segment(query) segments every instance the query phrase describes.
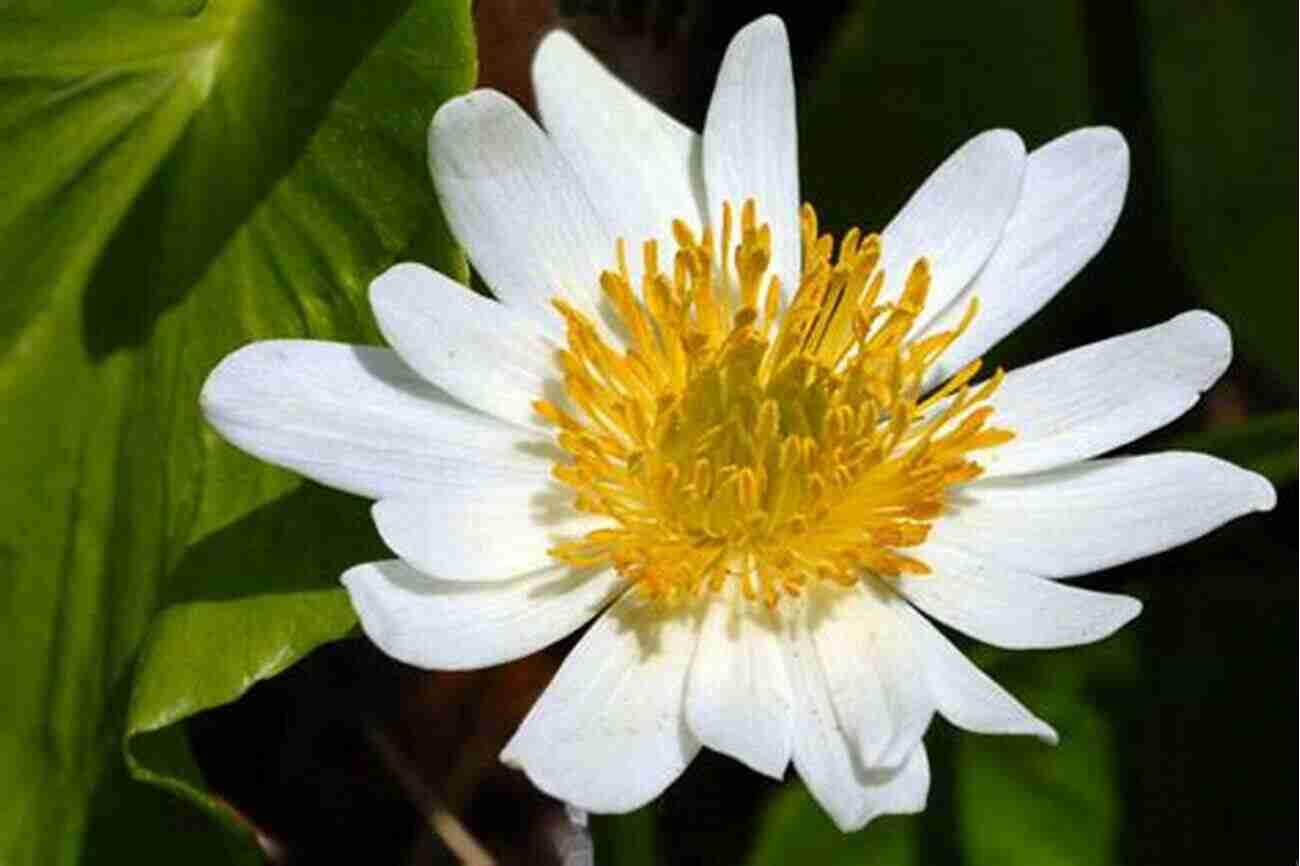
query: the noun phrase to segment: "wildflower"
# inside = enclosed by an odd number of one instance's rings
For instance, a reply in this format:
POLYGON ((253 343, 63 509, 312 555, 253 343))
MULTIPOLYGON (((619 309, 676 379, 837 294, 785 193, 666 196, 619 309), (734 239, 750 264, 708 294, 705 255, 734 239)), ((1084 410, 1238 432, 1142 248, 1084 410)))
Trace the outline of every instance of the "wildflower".
POLYGON ((823 235, 811 206, 800 207, 791 67, 783 24, 769 16, 740 31, 725 56, 702 137, 678 124, 613 78, 563 32, 549 35, 533 66, 545 133, 504 95, 483 89, 443 105, 430 127, 430 167, 449 224, 498 300, 484 299, 421 265, 400 264, 374 281, 371 303, 392 350, 309 341, 258 342, 227 357, 205 386, 202 403, 213 425, 237 447, 332 486, 375 499, 375 525, 398 559, 355 566, 342 577, 367 635, 392 657, 426 668, 463 669, 493 665, 536 651, 594 620, 501 755, 550 794, 591 812, 630 811, 657 796, 705 745, 779 778, 790 763, 842 829, 924 807, 930 777, 922 736, 936 712, 972 732, 1057 735, 963 657, 927 617, 1001 648, 1063 647, 1102 639, 1138 614, 1138 601, 1057 582, 1182 544, 1245 512, 1273 507, 1275 492, 1263 478, 1202 454, 1169 453, 1096 459, 1183 414, 1227 366, 1232 348, 1223 323, 1197 311, 1008 373, 984 371, 978 357, 1048 301, 1101 247, 1117 219, 1128 178, 1127 146, 1113 129, 1079 129, 1027 154, 1014 132, 979 134, 940 166, 881 234, 823 235))

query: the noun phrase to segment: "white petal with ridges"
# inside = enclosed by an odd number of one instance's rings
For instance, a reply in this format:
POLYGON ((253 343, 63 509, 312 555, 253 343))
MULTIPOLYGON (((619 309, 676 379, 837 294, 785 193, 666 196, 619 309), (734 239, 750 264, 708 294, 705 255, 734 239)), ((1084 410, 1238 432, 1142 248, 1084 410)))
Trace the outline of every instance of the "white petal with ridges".
POLYGON ((385 338, 410 366, 464 403, 502 419, 529 427, 540 427, 544 423, 531 406, 539 399, 557 399, 563 388, 557 374, 556 347, 531 320, 503 304, 481 296, 437 272, 419 264, 405 263, 393 266, 370 284, 370 302, 385 338))
POLYGON ((375 499, 408 495, 424 489, 431 479, 469 483, 488 478, 543 479, 550 473, 550 444, 535 435, 462 406, 418 375, 388 349, 306 340, 256 342, 228 355, 208 377, 199 399, 205 416, 226 440, 260 459, 288 468, 329 486, 375 499))
POLYGON ((539 111, 547 132, 576 172, 588 196, 615 234, 627 242, 628 265, 637 286, 642 268, 641 243, 652 238, 659 240, 661 252, 672 250, 671 221, 682 218, 697 233, 704 226, 705 212, 700 136, 663 112, 615 77, 567 32, 556 30, 546 35, 533 58, 532 73, 539 111))
POLYGON ((1141 602, 1126 596, 1091 591, 1059 583, 1000 564, 991 563, 965 551, 930 542, 908 551, 931 568, 932 574, 899 578, 893 583, 905 597, 934 618, 985 643, 1009 649, 1055 648, 1089 643, 1109 636, 1141 612, 1141 602))
POLYGON ((927 802, 930 782, 930 769, 927 752, 923 743, 918 742, 912 751, 894 768, 876 772, 868 771, 865 776, 871 780, 866 810, 849 830, 859 829, 876 818, 885 815, 899 815, 914 814, 924 811, 927 802))
POLYGON ((859 829, 880 814, 908 814, 923 811, 928 793, 929 769, 923 746, 918 745, 911 756, 896 769, 866 770, 852 751, 850 742, 833 709, 826 679, 809 631, 811 624, 800 621, 791 624, 785 646, 796 708, 792 756, 795 768, 813 796, 841 830, 847 832, 859 829))
POLYGON ((933 702, 923 688, 908 634, 898 618, 906 603, 890 591, 872 585, 858 584, 848 588, 812 588, 808 593, 810 628, 836 715, 866 768, 897 767, 919 743, 934 713, 933 702))
POLYGON ((932 385, 981 355, 1044 306, 1104 246, 1120 215, 1129 177, 1129 152, 1123 137, 1114 128, 1098 127, 1074 130, 1031 152, 1026 162, 1022 194, 988 263, 949 307, 925 329, 930 332, 953 328, 960 320, 971 297, 979 298, 979 313, 965 333, 948 349, 934 371, 932 385))
POLYGON ((952 502, 953 510, 933 523, 929 539, 945 546, 962 548, 989 560, 1046 577, 1057 578, 1093 572, 1186 543, 1245 513, 1272 509, 1277 499, 1271 483, 1261 476, 1205 454, 1166 452, 1132 457, 1099 459, 1036 474, 976 481, 962 488, 952 502))
POLYGON ((727 755, 768 776, 781 779, 791 756, 792 698, 789 676, 786 669, 779 622, 745 602, 737 602, 734 581, 727 594, 710 599, 700 627, 699 641, 689 674, 685 708, 687 724, 703 745, 727 755))
POLYGON ((887 706, 892 722, 892 736, 885 749, 875 757, 880 767, 896 767, 917 749, 934 716, 935 704, 926 686, 909 632, 899 619, 900 609, 907 606, 886 592, 879 593, 868 587, 863 592, 881 603, 891 613, 882 630, 883 639, 874 652, 875 662, 880 672, 887 706))
POLYGON ((779 275, 784 296, 789 299, 798 287, 801 259, 798 162, 794 86, 788 39, 783 22, 769 14, 744 27, 732 40, 723 59, 707 114, 703 138, 704 171, 708 192, 710 218, 716 240, 721 235, 723 201, 730 202, 734 212, 732 240, 738 239, 740 208, 749 197, 756 200, 759 222, 770 224, 772 235, 772 258, 768 274, 779 275))
POLYGON ((614 237, 588 199, 575 172, 542 130, 508 96, 483 88, 445 102, 435 115, 429 131, 429 166, 447 222, 481 275, 499 299, 535 321, 549 336, 563 338, 562 320, 550 305, 553 297, 561 296, 589 311, 597 308, 600 272, 614 265, 614 237))
POLYGON ((573 494, 549 478, 531 481, 498 479, 469 484, 432 484, 418 497, 382 500, 373 507, 373 515, 381 537, 395 554, 422 572, 445 580, 464 581, 503 580, 549 567, 555 563, 547 552, 562 540, 575 539, 597 528, 609 526, 613 521, 580 513, 572 508, 573 494))
POLYGON ((976 135, 945 160, 928 178, 881 233, 882 246, 880 267, 886 272, 886 298, 897 298, 915 261, 923 257, 930 261, 931 285, 924 313, 917 320, 918 333, 953 300, 988 260, 1002 237, 1003 229, 1019 200, 1025 164, 1025 148, 1017 133, 998 128, 976 135))
POLYGON ((1017 735, 1030 735, 1054 745, 1059 739, 1052 727, 1035 716, 964 656, 932 625, 914 610, 907 610, 903 618, 913 637, 913 645, 921 664, 926 684, 935 701, 939 713, 952 724, 975 733, 1017 735))
POLYGON ((688 730, 683 716, 687 674, 696 643, 696 626, 687 616, 668 616, 634 590, 607 611, 579 641, 501 754, 502 762, 522 769, 539 790, 594 814, 635 810, 659 795, 685 768, 699 750, 699 742, 688 730))
POLYGON ((866 766, 874 766, 878 757, 888 746, 894 734, 893 722, 887 707, 881 675, 871 654, 881 641, 880 626, 881 610, 863 597, 859 586, 845 591, 823 592, 815 587, 809 591, 807 603, 815 606, 809 626, 832 708, 839 726, 866 766), (833 602, 820 596, 834 594, 833 602))
POLYGON ((988 404, 996 408, 991 424, 1016 433, 1010 442, 972 455, 985 469, 985 478, 1041 471, 1099 455, 1141 437, 1184 414, 1226 369, 1233 353, 1228 327, 1212 313, 1193 310, 1159 325, 1091 344, 1008 373, 988 404))
POLYGON ((398 560, 363 564, 348 570, 342 578, 365 634, 388 655, 400 661, 426 669, 453 670, 477 669, 516 659, 536 651, 570 634, 596 615, 625 584, 614 570, 580 572, 558 565, 511 581, 484 583, 448 582, 429 577, 398 560))

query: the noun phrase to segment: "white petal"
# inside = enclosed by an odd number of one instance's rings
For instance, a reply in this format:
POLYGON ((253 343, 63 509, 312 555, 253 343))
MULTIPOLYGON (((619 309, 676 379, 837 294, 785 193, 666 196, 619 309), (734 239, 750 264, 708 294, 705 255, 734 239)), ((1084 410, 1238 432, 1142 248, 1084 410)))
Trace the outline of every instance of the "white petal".
POLYGON ((812 795, 842 831, 857 830, 879 814, 913 814, 923 810, 928 792, 929 770, 923 746, 918 745, 912 755, 896 769, 865 770, 852 752, 849 741, 832 708, 828 685, 809 631, 811 623, 797 621, 791 625, 785 644, 796 709, 792 757, 796 769, 812 795))
POLYGON ((856 587, 846 592, 836 592, 833 603, 810 597, 818 590, 810 590, 807 603, 817 606, 810 629, 832 708, 844 735, 856 749, 864 765, 873 768, 893 737, 893 723, 887 707, 882 678, 870 653, 881 641, 881 620, 889 615, 856 587))
POLYGON ((929 615, 985 643, 1009 649, 1054 648, 1088 643, 1105 638, 1139 614, 1142 603, 1127 596, 1091 591, 1059 583, 1000 564, 992 563, 962 550, 930 542, 908 551, 933 569, 931 575, 906 576, 893 582, 899 591, 929 615))
POLYGON ((559 295, 589 311, 597 308, 600 272, 614 265, 614 239, 583 191, 578 176, 543 132, 510 98, 486 88, 447 101, 436 113, 429 131, 430 168, 447 221, 476 268, 499 299, 535 321, 551 336, 562 338, 561 320, 550 304, 559 295))
POLYGON ((395 554, 422 572, 445 580, 466 581, 503 580, 549 567, 555 562, 546 552, 562 540, 580 537, 588 532, 610 524, 609 520, 583 514, 572 508, 573 494, 551 479, 494 479, 470 484, 440 483, 429 486, 418 498, 386 499, 373 506, 373 517, 382 538, 395 554))
POLYGON ((989 478, 1052 468, 1096 456, 1134 440, 1183 415, 1227 368, 1233 351, 1227 325, 1210 313, 1195 310, 1156 326, 1084 346, 1009 373, 989 404, 996 408, 991 424, 1014 431, 1016 437, 1008 443, 975 454, 989 478))
POLYGON ((624 582, 614 570, 576 572, 565 566, 555 566, 512 581, 487 583, 448 582, 429 577, 396 560, 363 564, 350 569, 341 577, 365 633, 387 656, 425 669, 462 670, 481 668, 520 658, 563 638, 597 615, 624 582))
POLYGON ((712 227, 719 233, 723 201, 730 202, 735 214, 734 240, 738 231, 739 209, 749 197, 756 200, 759 222, 769 223, 772 231, 772 257, 769 273, 779 276, 785 298, 797 290, 801 256, 797 138, 793 76, 787 34, 781 19, 768 14, 745 27, 731 41, 719 71, 704 127, 703 155, 712 227))
POLYGON ((1022 195, 1004 230, 1001 242, 977 277, 926 330, 930 332, 952 328, 960 320, 971 297, 979 298, 979 312, 967 331, 946 351, 935 371, 935 381, 946 377, 981 355, 1044 306, 1100 250, 1113 229, 1123 205, 1129 174, 1129 152, 1123 137, 1114 128, 1081 128, 1058 138, 1030 153, 1026 164, 1022 195))
POLYGON ((587 195, 616 235, 627 241, 628 265, 637 286, 642 268, 641 243, 652 238, 660 241, 661 256, 672 249, 672 220, 681 219, 698 232, 706 219, 700 137, 643 98, 608 71, 567 32, 556 30, 546 35, 534 57, 532 72, 539 110, 546 130, 577 174, 587 195))
POLYGON ((933 172, 882 232, 881 267, 886 275, 887 296, 897 297, 915 260, 925 257, 930 263, 931 284, 924 314, 917 321, 918 334, 928 320, 942 311, 972 279, 994 251, 1019 198, 1025 164, 1024 144, 1016 133, 1002 129, 985 131, 965 143, 933 172))
POLYGON ((540 427, 541 423, 531 404, 540 399, 563 400, 555 346, 532 321, 511 308, 481 296, 437 272, 417 263, 402 263, 391 268, 371 283, 370 301, 384 336, 404 360, 426 378, 464 403, 502 419, 530 427, 540 427))
POLYGON ((626 812, 640 807, 659 795, 688 765, 700 747, 687 728, 683 715, 687 672, 696 642, 695 625, 688 618, 664 613, 634 590, 630 592, 601 617, 574 647, 553 680, 500 755, 505 764, 521 768, 539 789, 558 799, 594 813, 626 812))
POLYGON ((932 524, 930 540, 945 546, 962 548, 995 562, 1054 579, 1092 572, 1186 543, 1245 513, 1273 508, 1277 497, 1271 483, 1261 476, 1204 454, 1168 452, 1131 457, 1099 459, 1037 474, 977 481, 962 488, 954 510, 932 524))
POLYGON ((918 742, 912 752, 895 768, 867 775, 875 777, 865 814, 861 816, 857 825, 848 829, 858 829, 878 817, 890 814, 914 814, 924 811, 927 802, 930 782, 930 769, 927 752, 923 743, 918 742))
POLYGON ((1055 746, 1059 739, 1052 727, 1035 716, 966 658, 932 625, 914 610, 907 610, 903 618, 913 634, 913 646, 921 661, 927 686, 934 698, 939 712, 952 724, 976 733, 1031 735, 1055 746))
POLYGON ((933 717, 934 705, 922 682, 908 632, 898 618, 906 603, 894 594, 873 585, 858 585, 848 588, 811 589, 808 594, 810 628, 836 716, 856 750, 864 767, 874 769, 897 766, 913 752, 933 717))
POLYGON ((737 759, 762 774, 781 779, 791 756, 792 697, 790 682, 786 669, 779 622, 767 619, 764 611, 754 610, 733 596, 710 599, 700 630, 699 641, 689 674, 685 708, 687 724, 703 745, 737 759))
POLYGON ((399 496, 423 489, 430 479, 543 478, 549 474, 550 460, 543 455, 550 446, 537 436, 460 406, 443 392, 423 380, 390 350, 326 342, 285 340, 253 343, 226 357, 210 375, 201 392, 202 409, 209 422, 231 443, 263 460, 292 469, 329 486, 371 498, 399 496))

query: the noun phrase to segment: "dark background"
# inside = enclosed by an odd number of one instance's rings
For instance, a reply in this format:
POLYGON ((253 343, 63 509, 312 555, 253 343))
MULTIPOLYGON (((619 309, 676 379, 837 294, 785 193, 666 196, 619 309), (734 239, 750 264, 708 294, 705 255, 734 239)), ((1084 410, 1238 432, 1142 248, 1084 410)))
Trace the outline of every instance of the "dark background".
MULTIPOLYGON (((1270 473, 1279 485, 1278 509, 1240 520, 1193 545, 1081 580, 1083 586, 1133 593, 1145 603, 1144 615, 1109 642, 1077 650, 1012 654, 972 648, 978 661, 1064 735, 1061 747, 956 733, 938 721, 928 735, 934 775, 929 809, 922 816, 882 819, 862 834, 840 837, 793 782, 778 786, 707 751, 660 801, 633 816, 592 819, 598 863, 839 863, 1014 864, 1295 862, 1296 674, 1296 330, 1296 7, 1289 3, 1174 2, 794 3, 759 5, 596 4, 493 1, 476 5, 482 82, 530 104, 527 64, 540 34, 559 23, 572 29, 616 71, 679 118, 700 128, 721 54, 734 31, 768 8, 782 15, 790 32, 799 91, 802 191, 829 230, 881 227, 934 166, 969 136, 994 125, 1016 129, 1031 149, 1079 125, 1109 124, 1122 130, 1132 150, 1128 200, 1109 245, 1049 307, 994 352, 989 361, 1009 367, 1204 306, 1232 326, 1237 358, 1225 377, 1186 418, 1125 450, 1185 447, 1214 451, 1270 473)), ((556 862, 557 846, 576 842, 561 810, 494 758, 570 644, 509 665, 469 674, 425 673, 391 662, 359 638, 326 647, 232 705, 198 716, 189 726, 195 753, 210 783, 255 823, 274 862, 450 863, 450 855, 422 817, 436 797, 503 863, 556 862)))

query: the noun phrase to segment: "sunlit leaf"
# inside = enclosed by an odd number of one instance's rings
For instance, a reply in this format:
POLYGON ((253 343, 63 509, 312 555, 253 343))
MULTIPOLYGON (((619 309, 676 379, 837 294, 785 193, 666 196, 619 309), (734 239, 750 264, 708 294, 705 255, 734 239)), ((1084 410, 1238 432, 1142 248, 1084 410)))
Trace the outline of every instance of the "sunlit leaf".
MULTIPOLYGON (((269 674, 349 625, 332 570, 310 575, 293 567, 318 540, 309 535, 260 560, 228 559, 228 584, 214 568, 222 557, 181 569, 191 544, 222 530, 238 534, 252 511, 289 493, 298 481, 234 452, 200 422, 196 397, 204 376, 225 353, 253 338, 306 335, 363 341, 376 337, 364 295, 367 280, 398 258, 418 258, 460 277, 464 270, 438 215, 424 165, 425 128, 437 104, 473 81, 474 59, 467 4, 456 0, 347 5, 232 0, 208 3, 7 7, 0 15, 0 159, 7 185, 0 199, 0 269, 7 289, 0 310, 0 550, 1 624, 7 640, 0 673, 0 862, 75 863, 85 849, 110 859, 112 841, 132 838, 114 820, 91 820, 115 800, 102 788, 115 780, 137 652, 152 617, 165 602, 182 602, 162 619, 140 666, 146 677, 173 672, 160 661, 191 636, 214 635, 220 622, 241 624, 212 645, 223 671, 190 696, 173 684, 143 681, 135 705, 171 704, 154 719, 174 719, 269 674)), ((333 507, 350 527, 364 512, 333 507)), ((176 734, 156 744, 175 761, 176 734)), ((225 863, 221 851, 206 845, 197 851, 225 863)), ((334 568, 337 550, 313 562, 334 568)), ((142 743, 136 769, 148 764, 142 743)))

